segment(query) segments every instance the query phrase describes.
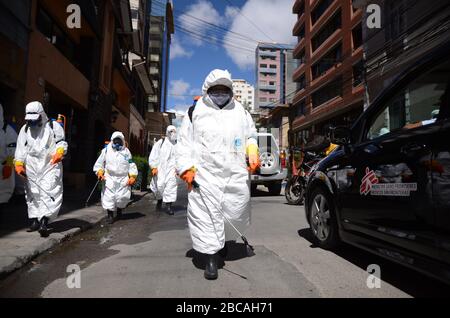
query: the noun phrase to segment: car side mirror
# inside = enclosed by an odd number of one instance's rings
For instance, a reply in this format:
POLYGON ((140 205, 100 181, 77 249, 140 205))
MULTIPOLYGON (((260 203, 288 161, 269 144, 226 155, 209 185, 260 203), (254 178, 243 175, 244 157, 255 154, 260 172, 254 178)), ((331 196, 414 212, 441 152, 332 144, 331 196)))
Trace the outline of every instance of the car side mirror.
POLYGON ((351 129, 347 127, 337 127, 331 130, 331 142, 338 145, 343 146, 350 145, 351 143, 351 129))

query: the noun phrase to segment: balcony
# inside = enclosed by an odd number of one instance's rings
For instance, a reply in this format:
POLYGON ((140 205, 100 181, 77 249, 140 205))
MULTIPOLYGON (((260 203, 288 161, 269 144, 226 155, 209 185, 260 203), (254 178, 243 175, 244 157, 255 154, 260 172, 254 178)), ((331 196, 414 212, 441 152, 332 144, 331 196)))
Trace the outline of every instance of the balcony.
POLYGON ((261 85, 257 88, 259 88, 259 90, 268 91, 275 91, 277 90, 277 86, 275 85, 261 85))
POLYGON ((271 102, 259 102, 259 106, 260 108, 267 107, 274 108, 276 104, 277 103, 271 102))
POLYGON ((267 68, 260 68, 259 71, 260 73, 271 74, 277 74, 277 69, 267 68))
POLYGON ((291 11, 295 14, 298 14, 304 10, 304 0, 296 0, 293 7, 293 11, 291 11))
POLYGON ((260 49, 259 54, 259 56, 262 57, 277 57, 277 52, 267 51, 261 51, 260 49))

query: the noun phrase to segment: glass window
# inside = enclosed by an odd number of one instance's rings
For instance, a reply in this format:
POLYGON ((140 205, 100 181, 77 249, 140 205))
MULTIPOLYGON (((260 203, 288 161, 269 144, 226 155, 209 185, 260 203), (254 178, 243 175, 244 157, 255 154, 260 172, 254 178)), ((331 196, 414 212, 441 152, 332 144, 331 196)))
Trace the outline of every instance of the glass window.
POLYGON ((352 69, 353 73, 353 86, 355 87, 361 84, 363 80, 363 73, 364 71, 363 62, 361 59, 359 62, 354 65, 353 65, 352 69))
POLYGON ((342 75, 337 78, 323 87, 319 89, 312 94, 312 106, 313 108, 317 107, 334 98, 338 96, 342 96, 343 83, 342 82, 342 75))
POLYGON ((321 0, 315 7, 312 11, 311 14, 311 19, 313 26, 315 23, 322 15, 332 3, 335 0, 321 0))
POLYGON ((339 44, 332 49, 317 62, 312 66, 312 73, 313 79, 315 79, 320 76, 324 74, 325 72, 338 63, 341 62, 342 56, 342 46, 340 42, 339 44))
POLYGON ((341 10, 339 9, 329 20, 322 28, 312 39, 312 48, 314 52, 318 47, 319 47, 323 44, 322 43, 326 41, 336 30, 341 28, 341 10))
POLYGON ((352 31, 353 49, 354 51, 362 45, 362 28, 361 24, 358 24, 352 31))
POLYGON ((432 69, 423 75, 411 82, 386 103, 384 108, 378 114, 369 126, 367 134, 367 139, 371 140, 386 134, 403 129, 410 129, 432 124, 438 120, 450 117, 449 104, 450 82, 448 75, 450 71, 450 60, 447 61, 432 69))

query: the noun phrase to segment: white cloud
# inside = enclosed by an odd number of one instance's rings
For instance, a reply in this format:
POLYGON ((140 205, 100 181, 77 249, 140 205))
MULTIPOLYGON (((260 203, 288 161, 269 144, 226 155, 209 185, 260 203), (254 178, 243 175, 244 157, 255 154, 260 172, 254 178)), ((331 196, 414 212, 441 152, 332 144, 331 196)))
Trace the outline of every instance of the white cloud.
POLYGON ((190 84, 181 79, 177 80, 172 80, 170 83, 169 94, 175 99, 179 99, 184 100, 190 88, 190 84))
POLYGON ((223 26, 225 25, 225 21, 220 14, 214 7, 210 1, 204 0, 198 0, 197 2, 188 6, 186 12, 179 17, 179 22, 182 28, 198 35, 192 35, 192 44, 200 47, 203 43, 202 37, 207 36, 212 36, 213 34, 212 29, 211 31, 212 26, 208 25, 208 23, 223 26))
POLYGON ((173 37, 170 50, 170 59, 176 59, 174 58, 184 57, 188 58, 192 57, 193 53, 193 51, 185 49, 182 44, 177 37, 173 37))
MULTIPOLYGON (((258 41, 267 42, 274 42, 288 44, 295 44, 297 40, 291 33, 296 21, 296 17, 292 12, 293 0, 248 0, 241 10, 241 14, 234 15, 234 19, 231 23, 230 30, 223 40, 227 43, 234 43, 233 45, 242 47, 246 50, 251 50, 247 52, 225 45, 224 46, 228 54, 237 65, 242 69, 250 69, 254 67, 255 59, 255 54, 251 52, 255 50, 257 44, 253 41, 245 41, 236 39, 237 35, 232 33, 233 32, 241 34, 258 41), (257 29, 252 23, 258 26, 257 29)), ((233 8, 227 9, 229 15, 232 15, 233 8)))

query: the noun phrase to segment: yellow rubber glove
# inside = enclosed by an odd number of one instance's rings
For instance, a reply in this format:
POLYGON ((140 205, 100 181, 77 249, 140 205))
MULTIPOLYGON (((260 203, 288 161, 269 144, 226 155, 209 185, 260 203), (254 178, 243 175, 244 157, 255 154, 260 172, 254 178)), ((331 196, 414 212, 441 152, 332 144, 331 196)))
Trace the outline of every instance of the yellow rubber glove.
POLYGON ((158 169, 157 168, 153 168, 152 171, 152 175, 155 176, 158 174, 158 169))
POLYGON ((253 144, 251 144, 247 146, 247 147, 248 165, 249 165, 248 170, 253 174, 260 166, 259 150, 257 145, 253 144))
POLYGON ((62 161, 64 154, 64 148, 60 148, 62 147, 58 148, 57 148, 56 152, 53 156, 51 162, 52 164, 56 164, 62 161))
POLYGON ((105 180, 104 171, 105 170, 101 169, 97 171, 97 175, 98 179, 102 181, 105 180))
POLYGON ((24 165, 24 163, 20 161, 15 161, 15 170, 16 172, 19 176, 26 177, 26 171, 24 165))

